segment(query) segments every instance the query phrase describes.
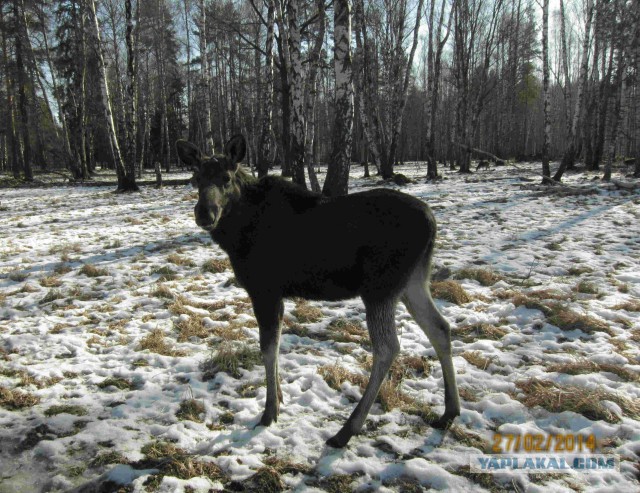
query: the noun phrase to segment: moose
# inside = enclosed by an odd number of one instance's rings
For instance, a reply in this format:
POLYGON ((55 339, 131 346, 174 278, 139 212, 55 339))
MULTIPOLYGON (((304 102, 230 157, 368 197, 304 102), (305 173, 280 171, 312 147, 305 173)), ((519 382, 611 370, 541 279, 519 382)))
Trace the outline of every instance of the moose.
POLYGON ((278 373, 278 352, 284 308, 283 298, 296 297, 312 300, 336 301, 360 296, 366 309, 366 322, 372 347, 373 363, 370 379, 361 399, 339 432, 327 441, 328 446, 342 448, 360 431, 383 382, 400 348, 395 326, 395 306, 401 300, 431 342, 439 359, 444 379, 445 411, 431 426, 446 429, 460 413, 460 403, 452 357, 449 324, 436 308, 429 291, 429 279, 436 234, 436 221, 428 205, 416 198, 394 190, 378 189, 331 198, 309 191, 280 177, 267 176, 257 180, 238 163, 245 157, 246 141, 242 135, 236 135, 227 142, 221 155, 205 156, 196 145, 184 140, 176 141, 179 158, 194 170, 193 184, 198 187, 198 200, 194 211, 196 224, 211 234, 211 238, 228 254, 237 282, 248 292, 259 327, 259 342, 266 373, 267 387, 265 409, 258 426, 268 426, 277 420, 283 398, 278 373))

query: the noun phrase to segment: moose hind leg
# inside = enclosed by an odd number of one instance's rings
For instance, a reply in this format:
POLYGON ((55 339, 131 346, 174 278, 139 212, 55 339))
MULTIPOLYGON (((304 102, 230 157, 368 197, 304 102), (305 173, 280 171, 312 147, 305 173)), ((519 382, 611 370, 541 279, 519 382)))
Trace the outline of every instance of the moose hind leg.
POLYGON ((439 312, 432 299, 423 275, 413 275, 405 290, 402 300, 412 316, 427 336, 435 351, 441 366, 444 380, 445 400, 445 411, 442 417, 430 424, 434 427, 442 429, 449 427, 455 418, 460 415, 460 403, 456 380, 455 369, 453 365, 451 341, 449 324, 439 312))
POLYGON ((254 312, 259 325, 260 341, 260 346, 266 374, 267 392, 264 412, 259 423, 260 426, 268 426, 277 419, 279 412, 279 404, 283 401, 278 372, 278 357, 280 333, 284 307, 281 299, 277 300, 268 300, 264 299, 253 299, 254 312))
POLYGON ((376 398, 382 383, 399 351, 400 347, 396 333, 394 320, 395 312, 395 301, 368 304, 365 300, 367 325, 372 345, 373 359, 373 365, 368 384, 360 401, 352 413, 338 433, 327 441, 328 445, 338 448, 344 447, 355 433, 360 431, 372 405, 376 398))

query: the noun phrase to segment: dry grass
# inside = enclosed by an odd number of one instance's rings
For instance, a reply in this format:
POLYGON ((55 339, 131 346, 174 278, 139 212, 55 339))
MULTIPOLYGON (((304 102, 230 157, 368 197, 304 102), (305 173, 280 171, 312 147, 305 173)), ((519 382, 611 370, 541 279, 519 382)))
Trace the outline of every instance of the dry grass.
POLYGON ((635 299, 622 303, 618 304, 612 307, 613 310, 624 310, 630 312, 640 312, 640 300, 635 299))
POLYGON ((273 468, 282 474, 296 474, 300 473, 307 474, 311 474, 314 469, 310 466, 295 462, 294 463, 291 459, 274 456, 269 456, 263 461, 265 465, 273 468))
POLYGON ((56 276, 44 276, 46 277, 42 277, 39 281, 39 284, 44 287, 48 287, 50 288, 54 287, 58 287, 62 285, 62 281, 56 276))
POLYGON ((547 371, 551 372, 555 372, 573 375, 606 372, 612 373, 618 376, 622 379, 626 381, 632 382, 640 380, 640 374, 628 369, 621 365, 602 363, 596 363, 585 359, 581 359, 573 362, 552 364, 547 367, 547 371))
POLYGON ((39 389, 47 388, 60 382, 63 378, 59 377, 50 377, 38 378, 23 369, 2 368, 0 371, 0 375, 6 376, 6 377, 19 379, 18 380, 17 386, 22 387, 26 387, 33 386, 39 389))
POLYGON ((248 326, 246 323, 232 320, 225 326, 214 327, 211 332, 217 337, 225 341, 241 341, 249 338, 243 329, 248 326))
POLYGON ((168 281, 176 279, 177 273, 168 266, 162 266, 156 268, 151 271, 151 275, 159 275, 158 281, 168 281))
POLYGON ((297 302, 295 307, 291 312, 297 319, 301 323, 313 323, 317 322, 322 319, 323 315, 320 309, 303 300, 297 302))
POLYGON ((175 298, 175 296, 171 290, 165 284, 159 283, 156 289, 155 289, 151 292, 151 296, 153 296, 158 298, 171 299, 171 300, 175 298))
POLYGON ((95 457, 89 464, 93 468, 99 467, 110 464, 128 464, 129 460, 125 456, 119 452, 115 451, 109 451, 105 452, 102 452, 95 457))
POLYGON ((493 362, 493 358, 488 358, 483 356, 481 352, 476 350, 477 351, 466 351, 460 355, 466 360, 466 361, 473 365, 482 370, 486 370, 488 366, 493 362))
POLYGON ((182 319, 174 324, 174 328, 179 331, 177 341, 180 342, 184 342, 189 340, 193 337, 204 339, 210 335, 201 318, 194 315, 192 315, 187 319, 182 319))
POLYGON ((453 331, 452 334, 454 338, 460 338, 463 342, 468 343, 481 339, 498 340, 502 339, 508 332, 507 330, 501 327, 497 327, 491 324, 481 323, 460 327, 453 331))
POLYGON ((252 370, 254 366, 262 363, 262 358, 259 350, 250 346, 244 344, 240 345, 229 343, 222 343, 217 351, 213 353, 211 357, 201 363, 200 368, 203 373, 203 380, 206 381, 214 378, 217 373, 223 371, 229 374, 235 378, 239 378, 242 376, 240 369, 252 370))
POLYGON ((142 447, 141 452, 146 455, 146 459, 155 463, 155 468, 160 469, 160 473, 153 476, 144 484, 152 491, 156 489, 162 481, 163 476, 172 476, 184 480, 196 477, 203 476, 208 478, 215 482, 219 481, 223 483, 228 483, 228 478, 220 468, 214 462, 206 462, 197 460, 196 456, 189 455, 182 449, 169 442, 153 442, 142 447))
POLYGON ((121 390, 130 390, 135 387, 133 383, 129 380, 123 378, 117 377, 110 377, 97 384, 98 388, 105 389, 113 386, 121 390))
POLYGON ((477 402, 480 400, 479 399, 475 392, 471 389, 470 388, 461 386, 458 390, 459 390, 459 394, 462 399, 469 402, 477 402))
POLYGON ((186 399, 181 402, 178 410, 176 413, 176 417, 180 420, 186 420, 193 421, 199 423, 203 423, 203 418, 200 416, 205 413, 205 407, 203 403, 195 399, 186 399))
POLYGON ((612 336, 617 335, 609 326, 606 322, 602 321, 590 316, 579 314, 563 306, 556 304, 551 307, 552 312, 547 317, 548 322, 564 331, 579 330, 587 334, 592 334, 595 332, 604 332, 612 336))
POLYGON ((201 269, 203 272, 216 273, 221 273, 226 271, 231 270, 231 265, 228 259, 212 259, 208 260, 202 264, 201 269))
POLYGON ((145 350, 167 356, 183 356, 185 352, 173 349, 172 345, 168 343, 162 330, 160 329, 155 329, 141 340, 138 349, 140 351, 145 350))
POLYGON ((557 413, 567 411, 571 411, 581 414, 591 420, 604 420, 610 423, 619 423, 619 418, 602 404, 603 399, 617 403, 627 416, 634 419, 640 419, 640 400, 628 398, 608 391, 600 387, 593 389, 574 386, 563 386, 550 381, 533 379, 516 382, 516 386, 523 393, 516 398, 528 408, 539 406, 551 412, 557 413))
POLYGON ((30 393, 15 389, 11 390, 0 385, 0 407, 10 410, 19 410, 34 406, 40 402, 40 398, 37 396, 30 393))
MULTIPOLYGON (((513 297, 513 303, 517 306, 524 306, 530 309, 536 309, 540 311, 546 316, 549 323, 556 326, 560 329, 565 331, 569 331, 578 329, 587 334, 592 334, 595 332, 604 332, 615 337, 615 332, 611 329, 607 323, 590 316, 577 313, 572 310, 563 304, 556 301, 549 301, 542 303, 537 297, 531 296, 535 293, 527 293, 527 295, 520 293, 516 293, 513 297)), ((547 292, 546 296, 550 296, 547 292)))
POLYGON ((457 424, 453 424, 448 431, 449 436, 459 442, 469 447, 478 449, 485 452, 489 452, 491 448, 489 442, 477 434, 468 431, 466 427, 457 424))
MULTIPOLYGON (((394 361, 389 371, 389 378, 394 381, 401 382, 407 378, 423 378, 429 376, 432 366, 432 362, 426 356, 406 355, 399 355, 394 361)), ((364 369, 368 371, 372 371, 373 361, 373 356, 367 355, 361 362, 364 369)))
POLYGON ((569 275, 574 276, 579 276, 585 274, 592 273, 593 269, 589 267, 585 266, 573 266, 575 267, 570 267, 567 271, 569 275))
POLYGON ((573 290, 578 293, 585 294, 599 295, 599 290, 597 286, 591 282, 583 280, 577 283, 574 287, 573 290))
MULTIPOLYGON (((401 381, 393 379, 393 373, 390 378, 385 380, 382 384, 376 400, 381 406, 385 412, 398 408, 405 413, 420 416, 428 423, 437 417, 432 411, 429 405, 416 400, 404 392, 400 389, 401 381)), ((318 368, 318 372, 323 378, 329 386, 340 392, 342 384, 346 381, 358 386, 362 391, 366 388, 369 378, 364 375, 350 371, 339 365, 336 364, 332 365, 326 365, 318 368)))
POLYGON ((475 280, 485 287, 494 285, 496 283, 505 278, 501 275, 496 273, 488 269, 466 268, 458 271, 455 275, 455 279, 470 279, 475 280))
POLYGON ((91 264, 84 264, 82 268, 78 271, 82 274, 92 278, 110 275, 107 269, 97 267, 91 264))
POLYGON ((356 343, 366 347, 370 347, 370 342, 367 330, 358 322, 344 318, 339 318, 332 321, 328 326, 329 334, 329 338, 336 342, 349 343, 356 343))
POLYGON ((174 253, 167 256, 167 261, 175 265, 188 267, 192 267, 196 265, 195 262, 188 258, 177 254, 178 253, 174 253))
POLYGON ((69 414, 77 416, 84 416, 88 413, 87 409, 82 406, 76 405, 54 405, 45 410, 44 414, 49 417, 61 414, 69 414))
POLYGON ((244 481, 242 486, 244 491, 259 493, 277 493, 285 491, 286 486, 279 471, 274 468, 268 466, 264 466, 257 469, 255 473, 244 481))
POLYGON ((471 471, 470 466, 468 465, 463 465, 451 473, 453 474, 462 476, 477 484, 492 493, 506 493, 514 490, 504 486, 496 480, 496 475, 471 471))
POLYGON ((61 263, 56 265, 56 266, 53 270, 54 273, 58 275, 63 275, 67 273, 72 271, 72 269, 69 265, 64 263, 61 263))
POLYGON ((461 305, 472 301, 471 297, 458 282, 449 280, 443 281, 435 281, 431 283, 431 293, 434 298, 442 299, 449 302, 457 305, 461 305))
POLYGON ((45 304, 50 303, 57 300, 62 299, 65 297, 63 293, 59 290, 55 289, 50 289, 47 293, 39 302, 41 304, 45 304))

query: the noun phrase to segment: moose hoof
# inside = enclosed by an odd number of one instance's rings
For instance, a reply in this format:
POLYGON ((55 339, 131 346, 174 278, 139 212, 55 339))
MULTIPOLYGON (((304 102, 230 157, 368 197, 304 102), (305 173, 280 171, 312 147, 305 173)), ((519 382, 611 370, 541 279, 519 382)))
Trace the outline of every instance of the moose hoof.
POLYGON ((339 433, 327 440, 326 443, 328 445, 335 448, 342 448, 346 446, 350 439, 352 435, 348 435, 340 432, 339 433))
POLYGON ((277 416, 272 414, 265 411, 256 427, 260 426, 269 427, 273 422, 277 422, 277 416))
POLYGON ((458 414, 446 414, 446 413, 436 420, 431 423, 432 427, 437 429, 444 430, 450 428, 458 414))

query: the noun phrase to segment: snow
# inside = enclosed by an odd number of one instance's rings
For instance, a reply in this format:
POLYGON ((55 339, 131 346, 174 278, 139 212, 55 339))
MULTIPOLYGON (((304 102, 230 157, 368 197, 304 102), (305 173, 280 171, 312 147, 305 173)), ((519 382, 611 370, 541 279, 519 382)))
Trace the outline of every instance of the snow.
MULTIPOLYGON (((223 372, 203 383, 200 365, 220 346, 220 338, 193 336, 179 343, 177 324, 199 319, 210 334, 234 324, 247 339, 238 343, 257 349, 258 333, 244 290, 229 282, 233 272, 210 273, 200 267, 208 260, 226 256, 193 221, 194 192, 184 187, 145 188, 138 194, 117 195, 102 187, 59 187, 2 190, 0 228, 0 386, 36 394, 41 402, 21 410, 0 409, 0 491, 63 491, 106 480, 131 487, 132 491, 146 491, 145 481, 159 469, 146 463, 142 447, 155 441, 172 442, 198 460, 215 463, 234 481, 248 480, 271 455, 308 466, 307 473, 283 473, 283 481, 292 491, 324 491, 323 482, 337 475, 351 475, 351 488, 361 491, 400 491, 402 482, 442 491, 487 491, 483 485, 459 471, 479 449, 396 409, 386 412, 375 403, 362 433, 341 451, 325 446, 325 441, 339 430, 363 392, 355 383, 345 382, 337 392, 316 371, 321 366, 337 364, 359 374, 367 374, 361 363, 368 350, 355 343, 333 342, 327 335, 327 325, 337 317, 364 323, 364 307, 359 300, 314 304, 324 313, 321 321, 302 324, 308 335, 293 334, 284 329, 279 360, 284 399, 277 424, 256 428, 265 400, 264 368, 240 369, 240 379, 223 372), (178 419, 176 414, 182 401, 193 398, 205 406, 204 423, 178 419), (154 330, 161 330, 175 356, 140 349, 140 342, 154 330), (175 314, 171 300, 155 294, 160 284, 182 299, 186 311, 175 314), (130 464, 91 464, 95 458, 107 452, 119 452, 130 464), (82 406, 86 415, 44 413, 53 406, 82 406), (129 381, 129 388, 100 385, 112 377, 129 381), (81 272, 85 264, 104 270, 94 277, 81 272), (18 370, 26 370, 36 381, 23 384, 18 370), (242 385, 255 384, 255 394, 243 396, 242 385), (176 254, 186 262, 174 264, 169 257, 176 254), (209 309, 217 301, 223 308, 209 309)), ((532 377, 587 389, 599 388, 639 401, 640 385, 607 371, 571 375, 547 370, 548 365, 582 360, 618 366, 640 375, 640 312, 618 306, 640 299, 640 196, 599 184, 595 195, 548 194, 528 180, 538 180, 539 163, 502 167, 468 176, 445 171, 445 179, 435 184, 423 184, 426 166, 410 163, 396 169, 418 181, 401 189, 430 203, 438 220, 439 234, 434 258, 437 269, 487 268, 504 278, 490 287, 467 278, 458 281, 475 300, 460 306, 437 299, 437 305, 451 324, 458 383, 473 399, 462 399, 462 413, 455 424, 491 444, 493 433, 592 433, 622 459, 620 471, 546 478, 513 473, 495 480, 505 488, 526 491, 639 491, 636 467, 640 452, 640 421, 627 415, 619 404, 608 399, 601 404, 621 421, 611 424, 571 411, 556 413, 520 403, 516 383, 532 377), (543 289, 560 293, 569 310, 606 322, 612 333, 562 330, 550 323, 541 311, 513 304, 513 292, 530 293, 543 289), (474 324, 492 324, 508 331, 503 338, 461 337, 455 330, 474 324), (483 369, 472 365, 462 355, 471 350, 494 360, 483 369), (597 293, 575 291, 578 282, 595 285, 597 293)), ((444 405, 442 374, 432 347, 401 304, 396 313, 402 355, 426 356, 433 363, 429 376, 407 376, 401 390, 442 412, 444 405)), ((168 475, 156 490, 170 492, 223 490, 224 484, 206 477, 182 479, 168 475)), ((351 191, 370 189, 377 179, 360 179, 361 168, 353 167, 351 191)), ((575 186, 594 186, 590 175, 567 175, 566 180, 575 186)), ((285 321, 296 324, 294 300, 285 302, 285 321)))

